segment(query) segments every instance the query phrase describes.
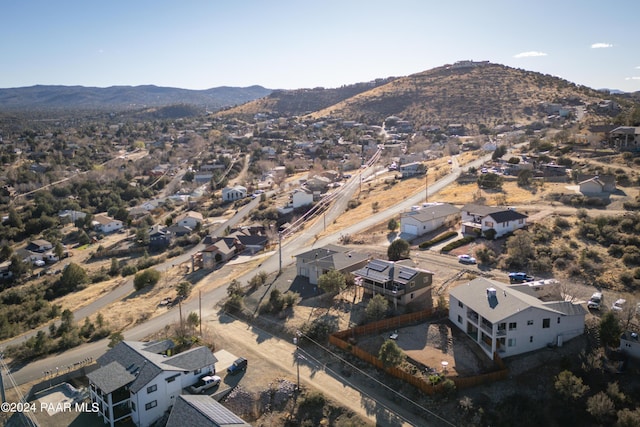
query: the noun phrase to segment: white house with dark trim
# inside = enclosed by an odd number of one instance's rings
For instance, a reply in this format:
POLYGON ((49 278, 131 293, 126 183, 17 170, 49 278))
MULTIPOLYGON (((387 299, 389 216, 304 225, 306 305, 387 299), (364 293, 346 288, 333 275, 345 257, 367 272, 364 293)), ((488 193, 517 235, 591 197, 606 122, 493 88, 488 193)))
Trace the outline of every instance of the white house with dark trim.
POLYGON ((98 404, 103 422, 113 427, 116 423, 130 417, 134 424, 141 427, 150 426, 164 415, 175 402, 183 389, 196 383, 203 374, 214 373, 217 360, 210 350, 203 345, 172 356, 173 342, 169 340, 149 342, 122 341, 98 359, 99 368, 88 374, 91 401, 98 404))
POLYGON ((200 224, 202 224, 203 220, 203 216, 201 213, 193 211, 189 211, 179 216, 174 220, 174 224, 179 226, 186 227, 190 228, 192 230, 196 228, 200 224))
POLYGON ((421 236, 437 229, 449 223, 454 224, 460 219, 460 209, 448 203, 428 203, 417 209, 403 213, 400 219, 400 227, 403 234, 415 236, 421 236))
POLYGON ((92 225, 94 229, 103 233, 109 233, 117 231, 123 228, 123 222, 119 220, 112 218, 106 214, 96 214, 92 221, 92 225))
POLYGON ((495 237, 498 238, 522 228, 526 227, 528 216, 518 212, 514 209, 510 208, 488 206, 473 204, 467 204, 461 208, 462 234, 483 235, 486 230, 494 229, 496 233, 495 237))
POLYGON ((226 187, 222 189, 222 201, 229 202, 242 199, 247 197, 247 188, 239 185, 232 187, 226 187))
MULTIPOLYGON (((536 297, 537 293, 549 294, 543 288, 547 284, 525 284, 513 286, 485 278, 477 278, 467 283, 459 285, 449 291, 449 320, 468 335, 491 360, 496 353, 503 358, 537 350, 552 345, 560 346, 565 342, 584 333, 586 310, 582 304, 564 301, 544 301, 536 297)), ((556 282, 548 285, 558 286, 556 282)))

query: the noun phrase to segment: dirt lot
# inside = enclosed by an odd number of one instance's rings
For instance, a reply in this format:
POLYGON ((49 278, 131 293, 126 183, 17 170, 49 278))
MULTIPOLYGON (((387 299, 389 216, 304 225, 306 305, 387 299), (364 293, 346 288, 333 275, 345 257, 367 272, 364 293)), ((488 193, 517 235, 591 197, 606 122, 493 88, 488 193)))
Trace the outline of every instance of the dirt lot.
MULTIPOLYGON (((398 336, 396 340, 397 345, 402 349, 407 356, 425 366, 420 370, 427 374, 438 373, 444 373, 449 377, 462 377, 480 374, 491 370, 494 364, 485 356, 474 348, 474 343, 456 328, 452 328, 448 321, 444 320, 439 322, 429 322, 397 329, 398 336), (442 365, 444 361, 448 365, 442 365)), ((388 332, 360 338, 356 344, 372 354, 377 354, 381 345, 390 337, 388 332)))

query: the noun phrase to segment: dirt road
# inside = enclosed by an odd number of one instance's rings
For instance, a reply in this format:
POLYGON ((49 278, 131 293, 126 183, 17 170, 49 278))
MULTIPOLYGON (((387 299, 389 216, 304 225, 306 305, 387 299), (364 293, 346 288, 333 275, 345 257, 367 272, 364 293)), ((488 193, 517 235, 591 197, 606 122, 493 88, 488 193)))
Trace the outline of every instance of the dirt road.
MULTIPOLYGON (((334 358, 337 362, 326 363, 319 359, 314 351, 299 350, 300 358, 299 372, 301 387, 311 387, 320 391, 330 399, 380 426, 429 426, 452 425, 425 412, 418 416, 419 407, 409 411, 405 402, 402 407, 391 400, 398 400, 390 388, 373 378, 350 374, 346 379, 339 360, 334 358)), ((296 348, 294 344, 273 336, 267 332, 225 316, 211 316, 205 320, 207 328, 212 332, 215 342, 223 345, 225 349, 249 360, 249 367, 245 376, 240 383, 249 388, 254 384, 265 384, 278 378, 286 378, 293 382, 297 382, 297 367, 295 363, 296 348)))

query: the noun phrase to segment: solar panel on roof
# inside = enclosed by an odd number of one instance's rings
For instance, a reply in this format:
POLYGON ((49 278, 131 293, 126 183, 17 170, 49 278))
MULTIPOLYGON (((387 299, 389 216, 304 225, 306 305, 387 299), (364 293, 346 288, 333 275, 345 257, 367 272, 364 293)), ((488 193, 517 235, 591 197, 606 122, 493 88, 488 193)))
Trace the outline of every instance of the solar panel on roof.
POLYGON ((410 270, 401 269, 399 273, 399 278, 404 280, 408 280, 412 278, 415 274, 415 272, 410 270))
POLYGON ((367 267, 375 271, 380 272, 384 271, 389 266, 385 263, 382 263, 378 261, 374 260, 371 260, 367 266, 367 267))

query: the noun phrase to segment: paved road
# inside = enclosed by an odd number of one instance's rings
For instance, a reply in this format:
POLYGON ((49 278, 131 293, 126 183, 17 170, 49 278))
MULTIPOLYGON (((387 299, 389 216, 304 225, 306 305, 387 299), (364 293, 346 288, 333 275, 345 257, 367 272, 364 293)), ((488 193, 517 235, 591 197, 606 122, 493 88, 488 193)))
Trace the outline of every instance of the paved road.
MULTIPOLYGON (((108 339, 76 347, 57 356, 35 361, 25 366, 12 368, 12 374, 16 382, 21 384, 43 378, 43 372, 64 368, 90 357, 96 359, 107 350, 108 339)), ((281 256, 283 267, 291 264, 293 255, 309 247, 311 242, 324 226, 324 221, 317 221, 293 239, 282 242, 281 250, 263 262, 259 269, 268 273, 278 271, 281 256)), ((165 325, 179 322, 179 313, 176 307, 161 315, 153 318, 124 332, 125 340, 140 340, 151 334, 163 329, 165 325)), ((367 220, 343 230, 342 233, 356 233, 396 215, 416 204, 420 204, 424 199, 424 191, 421 190, 398 205, 375 214, 367 220)), ((349 200, 360 184, 360 176, 363 180, 375 171, 371 167, 363 170, 343 186, 341 194, 336 203, 324 214, 328 221, 332 221, 343 212, 349 200)), ((212 319, 217 311, 216 304, 225 297, 227 283, 202 296, 202 319, 212 319)), ((429 189, 429 194, 433 194, 453 182, 460 173, 460 169, 454 164, 453 171, 450 175, 435 183, 429 189)), ((355 407, 357 412, 361 412, 364 407, 368 417, 375 415, 376 411, 367 410, 361 394, 362 389, 354 393, 354 401, 350 402, 349 407, 355 407), (358 407, 355 402, 359 402, 360 411, 358 407)), ((227 222, 219 228, 223 229, 233 225, 259 201, 256 199, 241 209, 231 223, 227 222)), ((198 310, 199 303, 196 298, 182 305, 182 312, 187 313, 198 310)), ((311 246, 319 246, 337 241, 340 237, 338 233, 314 242, 311 246)), ((117 299, 116 294, 112 293, 93 303, 92 307, 99 308, 105 305, 110 298, 117 299)), ((83 316, 90 314, 91 309, 88 305, 84 310, 73 313, 77 321, 83 316)), ((133 291, 130 281, 117 292, 123 296, 133 291)), ((238 280, 245 282, 255 275, 255 271, 248 271, 238 280)), ((348 385, 341 378, 336 378, 334 386, 345 389, 348 385)), ((225 277, 225 268, 212 272, 212 277, 225 277)), ((481 159, 466 167, 479 165, 487 159, 481 159)), ((305 370, 301 368, 301 375, 305 375, 305 370)), ((25 338, 21 337, 13 341, 18 341, 25 338)), ((344 402, 344 398, 336 400, 344 402)))
MULTIPOLYGON (((85 306, 73 312, 74 320, 78 323, 86 317, 91 315, 98 311, 104 307, 129 295, 135 291, 133 284, 133 278, 123 279, 123 281, 111 291, 85 306)), ((260 201, 256 199, 239 209, 236 215, 220 225, 216 229, 212 231, 212 234, 221 233, 228 227, 234 228, 260 201)), ((164 263, 154 266, 154 269, 163 272, 173 266, 190 260, 192 255, 204 248, 204 244, 200 243, 193 247, 185 253, 177 257, 171 258, 164 263)), ((48 325, 31 330, 31 331, 14 338, 6 340, 1 343, 2 348, 23 342, 31 337, 36 335, 38 331, 48 332, 48 325)), ((56 325, 59 325, 60 321, 55 321, 56 325)))

